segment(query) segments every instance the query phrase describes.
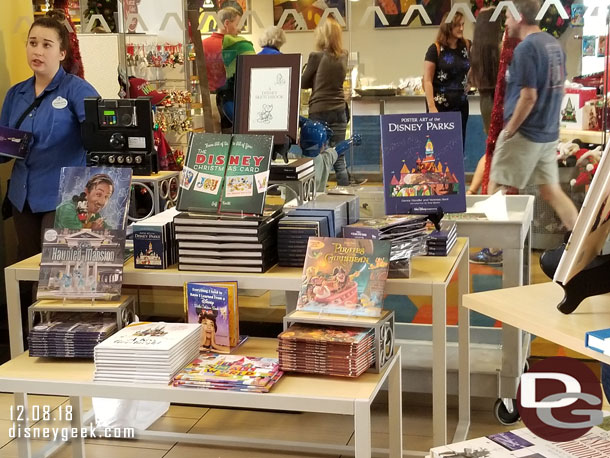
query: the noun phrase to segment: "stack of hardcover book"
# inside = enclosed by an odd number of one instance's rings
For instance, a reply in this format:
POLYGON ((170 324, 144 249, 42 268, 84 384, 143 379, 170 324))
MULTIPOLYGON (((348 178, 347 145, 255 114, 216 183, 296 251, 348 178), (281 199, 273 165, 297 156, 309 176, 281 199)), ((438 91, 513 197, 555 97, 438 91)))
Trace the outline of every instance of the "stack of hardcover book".
POLYGON ((141 221, 137 221, 132 224, 133 237, 134 267, 144 269, 165 269, 177 262, 177 256, 178 252, 175 240, 175 233, 173 220, 177 213, 175 207, 152 216, 141 221))
POLYGON ((325 210, 317 211, 298 208, 290 212, 279 221, 277 240, 278 263, 280 266, 297 267, 302 267, 304 264, 309 237, 330 237, 334 222, 332 210, 325 210))
POLYGON ((280 182, 291 181, 298 181, 314 173, 314 163, 312 158, 304 157, 294 159, 290 159, 287 164, 282 158, 271 162, 270 169, 270 181, 280 182))
POLYGON ((277 210, 266 211, 265 206, 273 141, 273 136, 259 135, 195 133, 190 137, 185 165, 182 171, 177 207, 180 212, 174 219, 178 250, 179 270, 247 272, 265 272, 277 262, 276 238, 277 222, 282 212, 277 210))
POLYGON ((283 373, 279 368, 278 360, 274 358, 268 358, 250 357, 238 355, 223 355, 212 354, 199 356, 175 376, 173 382, 174 386, 211 389, 265 393, 269 391, 275 383, 279 380, 283 373))
POLYGON ((94 381, 126 382, 141 383, 159 383, 166 384, 170 383, 175 375, 198 355, 201 338, 201 326, 197 324, 179 323, 145 322, 131 324, 95 347, 94 352, 95 369, 94 381))
POLYGON ((324 326, 298 323, 292 325, 278 336, 279 340, 278 351, 281 370, 288 371, 350 377, 357 377, 371 367, 374 363, 374 329, 324 326))
POLYGON ((426 243, 427 247, 427 254, 430 256, 447 256, 455 244, 457 239, 457 227, 455 223, 443 223, 440 230, 435 230, 430 233, 426 243))
POLYGON ((36 325, 32 328, 28 337, 29 345, 29 357, 82 358, 94 358, 94 347, 106 339, 117 331, 116 319, 99 313, 79 313, 59 312, 54 314, 50 320, 36 325))
POLYGON ((250 272, 264 272, 277 263, 277 239, 278 223, 283 213, 279 210, 268 210, 261 216, 215 215, 199 213, 179 213, 174 219, 176 238, 178 240, 179 270, 250 272))

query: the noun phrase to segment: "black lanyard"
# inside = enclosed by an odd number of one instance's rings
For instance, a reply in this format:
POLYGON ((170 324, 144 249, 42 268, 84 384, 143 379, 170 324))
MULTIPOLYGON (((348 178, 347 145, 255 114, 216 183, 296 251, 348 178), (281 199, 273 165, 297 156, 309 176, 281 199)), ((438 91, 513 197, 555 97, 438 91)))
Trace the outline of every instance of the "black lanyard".
POLYGON ((20 117, 17 122, 14 128, 18 130, 22 123, 30 112, 31 112, 35 109, 40 106, 43 100, 49 92, 50 91, 44 91, 43 94, 36 98, 34 102, 28 107, 20 117))

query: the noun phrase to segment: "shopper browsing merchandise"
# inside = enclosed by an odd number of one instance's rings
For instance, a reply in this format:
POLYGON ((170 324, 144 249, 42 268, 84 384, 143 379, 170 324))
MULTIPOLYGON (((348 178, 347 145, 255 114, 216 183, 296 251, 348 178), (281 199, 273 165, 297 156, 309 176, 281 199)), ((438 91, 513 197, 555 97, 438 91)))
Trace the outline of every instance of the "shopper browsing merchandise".
POLYGON ((556 158, 556 147, 559 136, 559 115, 563 94, 563 86, 566 76, 565 55, 558 40, 540 29, 536 17, 540 7, 539 0, 515 0, 514 3, 520 15, 520 19, 516 21, 511 14, 507 14, 506 25, 509 34, 522 40, 516 48, 508 71, 504 113, 504 128, 498 138, 491 166, 489 192, 493 193, 502 186, 510 186, 521 189, 530 184, 538 185, 541 197, 551 205, 567 229, 571 230, 575 223, 578 212, 574 204, 558 185, 558 168, 556 158))
MULTIPOLYGON (((70 52, 70 44, 67 29, 58 21, 50 17, 36 19, 29 30, 26 48, 27 59, 34 76, 10 88, 3 103, 0 119, 0 125, 31 132, 33 137, 26 157, 22 160, 16 160, 12 172, 8 195, 12 206, 18 241, 18 255, 20 260, 41 252, 41 229, 52 226, 61 167, 85 165, 85 152, 81 137, 81 124, 85 117, 84 97, 97 97, 98 93, 90 84, 74 75, 66 73, 61 64, 70 52)), ((5 162, 9 158, 0 158, 5 162)))
POLYGON ((436 40, 428 49, 425 56, 423 84, 426 98, 427 109, 429 113, 456 111, 461 113, 463 142, 465 145, 465 135, 469 112, 469 107, 467 98, 468 74, 470 67, 469 55, 470 49, 470 41, 464 38, 464 17, 462 13, 457 12, 450 23, 446 23, 447 13, 443 16, 436 40))
MULTIPOLYGON (((326 122, 333 131, 333 135, 330 141, 330 147, 334 146, 339 142, 345 140, 347 121, 346 103, 343 90, 343 83, 345 79, 347 70, 347 51, 342 48, 342 30, 340 25, 329 16, 324 22, 319 24, 315 31, 315 43, 317 51, 310 54, 302 77, 301 86, 305 89, 313 89, 309 101, 309 120, 326 122)), ((349 178, 346 166, 345 155, 340 155, 333 166, 335 171, 338 186, 349 186, 349 178)))
MULTIPOLYGON (((473 42, 470 53, 471 73, 472 82, 479 92, 480 98, 480 110, 485 134, 489 134, 489 129, 499 66, 502 38, 502 21, 499 17, 495 22, 490 20, 495 11, 495 7, 487 7, 480 10, 475 23, 473 42)), ((482 184, 485 166, 485 150, 478 163, 469 188, 465 193, 469 194, 477 194, 482 184)))
POLYGON ((225 33, 222 44, 222 54, 223 62, 225 67, 226 81, 223 87, 218 89, 217 96, 217 103, 219 111, 221 115, 221 124, 222 132, 231 133, 234 117, 234 90, 237 59, 238 55, 251 55, 255 54, 254 48, 252 43, 244 38, 239 36, 240 30, 239 24, 243 14, 237 9, 233 7, 226 7, 221 10, 218 15, 219 21, 223 23, 225 33))
POLYGON ((266 29, 263 34, 259 39, 259 44, 262 48, 258 55, 266 55, 281 54, 280 48, 285 44, 286 40, 286 36, 284 31, 280 27, 276 26, 271 26, 266 29))

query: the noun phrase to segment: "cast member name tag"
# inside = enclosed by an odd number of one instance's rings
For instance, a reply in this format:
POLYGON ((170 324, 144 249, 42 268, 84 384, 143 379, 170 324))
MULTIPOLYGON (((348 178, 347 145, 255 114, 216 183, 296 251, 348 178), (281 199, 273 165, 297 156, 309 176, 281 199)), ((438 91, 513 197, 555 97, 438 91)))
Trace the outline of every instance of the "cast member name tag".
POLYGON ((60 96, 59 96, 55 98, 52 103, 52 106, 57 109, 62 109, 68 106, 68 101, 64 98, 60 96))

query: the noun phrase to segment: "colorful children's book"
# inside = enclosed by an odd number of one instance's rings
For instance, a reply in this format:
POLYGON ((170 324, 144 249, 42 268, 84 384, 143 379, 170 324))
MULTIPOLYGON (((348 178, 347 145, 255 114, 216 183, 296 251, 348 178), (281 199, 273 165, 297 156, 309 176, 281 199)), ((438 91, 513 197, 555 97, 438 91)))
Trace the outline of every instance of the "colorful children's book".
POLYGON ((237 282, 209 282, 203 283, 191 282, 185 284, 185 310, 188 323, 200 323, 202 327, 202 334, 201 351, 212 351, 222 353, 229 353, 232 347, 237 346, 239 339, 239 321, 237 301, 237 282))
POLYGON ((304 267, 302 284, 297 303, 297 310, 363 316, 380 316, 382 309, 384 288, 388 273, 390 246, 389 242, 375 240, 309 237, 304 267))
POLYGON ((237 391, 268 392, 274 384, 278 381, 282 374, 279 368, 278 360, 273 358, 248 357, 239 355, 211 355, 201 355, 174 377, 173 386, 180 386, 206 388, 237 391))
POLYGON ((130 194, 132 172, 131 168, 95 167, 64 167, 61 171, 60 179, 59 200, 56 210, 54 228, 59 229, 86 229, 103 230, 108 229, 125 230, 130 194))
POLYGON ((461 121, 459 113, 447 112, 428 114, 401 114, 381 116, 381 128, 384 193, 386 214, 403 214, 412 213, 425 214, 436 213, 439 208, 446 213, 457 213, 466 211, 461 121))
POLYGON ((194 133, 190 135, 186 159, 186 163, 181 173, 180 188, 177 207, 179 211, 189 211, 213 213, 217 213, 224 183, 224 179, 231 141, 231 134, 194 133))
POLYGON ((76 299, 90 299, 111 300, 120 298, 122 282, 125 236, 125 230, 115 230, 93 231, 89 229, 74 230, 70 229, 47 229, 44 234, 37 295, 37 299, 55 299, 59 298, 76 299))
POLYGON ((263 213, 269 176, 269 170, 273 141, 272 136, 237 134, 233 135, 219 134, 195 133, 190 137, 185 167, 182 172, 180 183, 180 191, 177 208, 181 211, 189 211, 209 213, 235 213, 249 215, 258 215, 263 213))

